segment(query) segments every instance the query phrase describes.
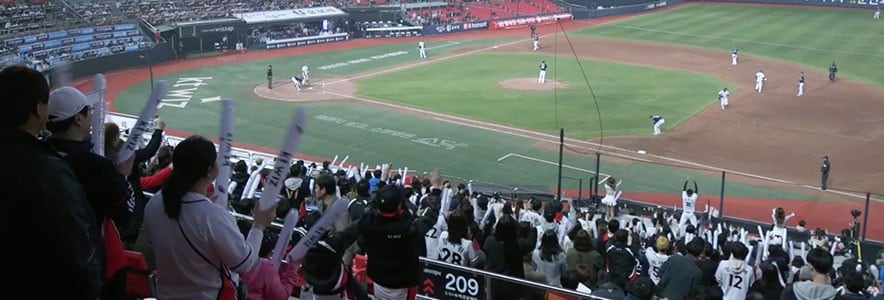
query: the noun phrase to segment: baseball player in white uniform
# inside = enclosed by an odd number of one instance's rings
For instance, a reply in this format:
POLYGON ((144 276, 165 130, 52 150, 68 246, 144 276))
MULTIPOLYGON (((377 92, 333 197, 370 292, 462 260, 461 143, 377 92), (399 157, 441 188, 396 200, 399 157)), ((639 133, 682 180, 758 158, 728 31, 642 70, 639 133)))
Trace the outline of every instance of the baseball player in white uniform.
POLYGON ((539 68, 539 72, 538 83, 540 84, 544 84, 545 82, 545 77, 548 65, 547 67, 547 65, 544 59, 542 61, 538 68, 539 68))
POLYGON ((738 58, 738 52, 737 48, 734 47, 732 50, 732 54, 731 56, 732 60, 731 64, 734 66, 738 65, 737 64, 738 58))
POLYGON ((718 96, 720 101, 721 109, 724 110, 729 105, 728 98, 729 94, 730 94, 726 86, 723 89, 718 92, 718 96))
POLYGON ((757 93, 761 93, 762 91, 763 85, 764 83, 767 79, 765 74, 763 70, 759 70, 755 75, 755 80, 756 82, 755 89, 757 93))
POLYGON ((303 84, 303 79, 302 77, 297 75, 293 75, 291 79, 293 83, 293 86, 295 90, 300 91, 303 84))
POLYGON ((653 115, 649 117, 652 123, 654 134, 654 135, 658 135, 662 133, 661 128, 664 123, 665 125, 665 119, 658 115, 653 115))
POLYGON ((540 49, 539 42, 539 37, 535 35, 533 39, 533 51, 538 51, 540 49))
POLYGON ((695 181, 693 183, 694 189, 687 188, 689 182, 686 180, 683 187, 682 197, 683 207, 682 205, 683 212, 679 221, 678 225, 681 232, 683 232, 687 222, 690 221, 692 225, 697 226, 699 225, 698 220, 695 214, 695 210, 696 204, 698 197, 698 189, 697 185, 695 181))
POLYGON ((303 79, 303 84, 307 84, 309 81, 309 68, 306 64, 301 66, 301 76, 303 79))
POLYGON ((877 7, 875 12, 873 16, 873 19, 877 20, 880 19, 880 7, 877 7))
POLYGON ((426 51, 426 49, 424 41, 420 40, 422 41, 419 41, 418 46, 420 58, 427 58, 426 51))
POLYGON ((805 74, 802 72, 801 72, 799 77, 798 84, 798 89, 797 96, 802 96, 804 92, 805 78, 805 74))

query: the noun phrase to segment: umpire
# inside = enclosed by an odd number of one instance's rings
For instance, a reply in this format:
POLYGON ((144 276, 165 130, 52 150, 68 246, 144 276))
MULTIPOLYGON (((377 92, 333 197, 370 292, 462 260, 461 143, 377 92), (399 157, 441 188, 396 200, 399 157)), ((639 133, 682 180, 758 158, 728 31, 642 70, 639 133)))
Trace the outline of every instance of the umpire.
POLYGON ((826 190, 827 188, 827 183, 829 175, 830 168, 830 164, 829 157, 827 156, 823 156, 823 161, 820 169, 821 175, 821 190, 826 190))
POLYGON ((829 68, 829 80, 832 82, 836 81, 835 80, 835 76, 838 71, 838 68, 834 61, 833 61, 829 68))
POLYGON ((273 74, 272 69, 272 65, 268 65, 267 73, 266 74, 268 82, 268 89, 272 89, 272 78, 273 74))

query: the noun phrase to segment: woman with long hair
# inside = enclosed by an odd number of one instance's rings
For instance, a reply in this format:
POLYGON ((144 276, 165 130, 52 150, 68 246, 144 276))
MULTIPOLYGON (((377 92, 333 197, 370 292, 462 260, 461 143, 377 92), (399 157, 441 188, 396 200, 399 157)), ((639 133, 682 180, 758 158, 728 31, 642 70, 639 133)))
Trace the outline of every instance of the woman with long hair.
POLYGON ((546 275, 547 279, 547 284, 554 286, 561 287, 561 276, 566 268, 565 263, 565 254, 559 243, 558 235, 553 231, 546 231, 541 239, 540 247, 533 252, 533 259, 538 271, 546 275))
POLYGON ((438 248, 435 252, 437 256, 437 260, 468 267, 474 266, 478 261, 478 257, 468 234, 469 230, 466 218, 458 212, 449 216, 447 222, 448 228, 440 236, 438 244, 438 248))
MULTIPOLYGON (((522 257, 533 250, 536 242, 537 236, 536 230, 530 230, 526 233, 527 237, 520 239, 519 224, 511 215, 503 215, 494 226, 493 234, 486 238, 484 246, 488 259, 488 270, 492 272, 517 278, 525 278, 525 275, 522 262, 522 257)), ((497 280, 492 280, 491 286, 492 292, 492 299, 520 299, 519 297, 523 295, 519 285, 497 280)))
POLYGON ((790 219, 795 216, 794 212, 786 216, 785 211, 782 207, 775 207, 772 211, 773 228, 769 231, 767 236, 768 244, 776 245, 780 245, 784 248, 788 246, 786 223, 790 219))
POLYGON ((781 283, 779 276, 779 272, 778 267, 770 263, 766 262, 757 267, 761 270, 761 279, 753 283, 750 288, 750 292, 758 293, 762 295, 764 300, 776 300, 780 299, 782 292, 784 288, 781 283))
POLYGON ((619 186, 623 181, 618 181, 613 177, 609 177, 605 182, 605 187, 606 193, 604 198, 601 199, 602 203, 606 205, 606 212, 605 216, 606 220, 611 220, 614 216, 614 210, 617 204, 617 202, 622 192, 618 190, 619 186))
POLYGON ((586 266, 591 276, 591 281, 587 282, 583 282, 589 286, 594 286, 597 272, 603 268, 604 264, 604 260, 600 253, 593 246, 592 239, 587 231, 580 229, 574 234, 573 243, 573 247, 566 250, 565 253, 567 270, 572 270, 576 269, 578 265, 582 264, 586 266))
POLYGON ((172 159, 175 166, 164 188, 150 199, 144 212, 144 227, 148 241, 155 255, 157 275, 157 297, 163 299, 233 299, 237 291, 230 277, 230 272, 245 273, 260 265, 259 251, 264 231, 275 215, 275 206, 266 208, 257 207, 253 210, 254 220, 246 240, 233 219, 224 207, 213 203, 207 196, 206 191, 218 174, 217 154, 213 143, 199 136, 191 136, 175 147, 172 159))

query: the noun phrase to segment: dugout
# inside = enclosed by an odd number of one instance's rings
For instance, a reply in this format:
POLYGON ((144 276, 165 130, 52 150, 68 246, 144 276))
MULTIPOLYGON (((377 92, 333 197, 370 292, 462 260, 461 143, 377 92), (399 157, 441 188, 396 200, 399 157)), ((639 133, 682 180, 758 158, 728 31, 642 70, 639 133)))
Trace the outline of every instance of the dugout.
POLYGON ((348 21, 352 25, 352 33, 356 37, 372 37, 366 30, 370 28, 377 28, 388 27, 405 23, 403 9, 398 5, 382 5, 370 7, 350 7, 346 9, 349 14, 348 21))
POLYGON ((325 6, 282 10, 253 12, 234 14, 235 17, 244 23, 246 37, 245 42, 247 47, 257 47, 270 49, 345 40, 349 39, 346 21, 348 17, 347 13, 335 7, 325 6), (285 32, 290 33, 282 37, 270 32, 285 32))
POLYGON ((246 23, 241 20, 233 18, 217 19, 187 22, 180 22, 175 24, 173 44, 177 52, 182 50, 186 53, 217 51, 214 44, 218 43, 222 48, 232 50, 236 48, 236 44, 245 41, 246 35, 246 23))

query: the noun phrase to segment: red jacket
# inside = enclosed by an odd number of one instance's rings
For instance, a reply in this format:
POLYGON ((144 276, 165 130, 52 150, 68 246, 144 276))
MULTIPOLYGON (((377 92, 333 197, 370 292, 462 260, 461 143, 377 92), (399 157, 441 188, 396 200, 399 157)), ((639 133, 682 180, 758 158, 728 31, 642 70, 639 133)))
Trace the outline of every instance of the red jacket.
POLYGON ((159 187, 164 183, 171 173, 172 169, 169 167, 165 167, 152 175, 139 178, 140 183, 143 190, 153 190, 159 187))

